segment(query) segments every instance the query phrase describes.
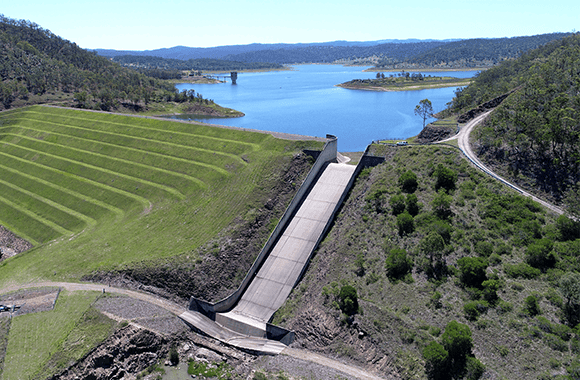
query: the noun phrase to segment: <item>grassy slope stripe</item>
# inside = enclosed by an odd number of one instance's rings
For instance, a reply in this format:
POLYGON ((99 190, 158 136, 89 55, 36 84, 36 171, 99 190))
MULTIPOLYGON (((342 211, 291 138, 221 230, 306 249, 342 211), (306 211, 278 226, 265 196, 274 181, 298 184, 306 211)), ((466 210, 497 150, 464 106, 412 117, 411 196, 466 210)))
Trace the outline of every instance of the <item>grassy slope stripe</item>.
POLYGON ((37 177, 32 176, 21 171, 18 171, 0 164, 0 178, 10 178, 10 183, 24 189, 28 189, 44 198, 49 199, 54 202, 88 217, 94 221, 110 213, 116 214, 117 216, 121 216, 125 213, 120 209, 99 200, 85 196, 77 192, 63 187, 37 177))

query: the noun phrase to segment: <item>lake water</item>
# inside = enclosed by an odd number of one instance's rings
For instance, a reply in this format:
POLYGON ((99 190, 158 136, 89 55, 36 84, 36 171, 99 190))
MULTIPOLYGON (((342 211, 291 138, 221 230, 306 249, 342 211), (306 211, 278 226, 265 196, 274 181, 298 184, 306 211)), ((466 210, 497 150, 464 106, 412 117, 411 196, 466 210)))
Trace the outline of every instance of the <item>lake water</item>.
MULTIPOLYGON (((232 119, 189 117, 203 122, 237 127, 322 137, 329 133, 338 136, 338 149, 343 152, 364 150, 374 139, 402 139, 417 135, 422 130, 422 119, 414 114, 413 110, 420 100, 427 98, 431 101, 435 112, 442 110, 454 95, 455 87, 429 90, 394 92, 379 92, 343 89, 335 85, 354 79, 371 79, 376 77, 376 72, 362 72, 366 67, 348 67, 336 65, 295 65, 292 71, 249 73, 239 73, 236 86, 230 83, 220 84, 180 84, 176 86, 179 91, 192 89, 222 106, 234 109, 245 113, 244 117, 232 119)), ((475 75, 475 71, 435 73, 422 72, 423 75, 440 75, 464 78, 475 75)))

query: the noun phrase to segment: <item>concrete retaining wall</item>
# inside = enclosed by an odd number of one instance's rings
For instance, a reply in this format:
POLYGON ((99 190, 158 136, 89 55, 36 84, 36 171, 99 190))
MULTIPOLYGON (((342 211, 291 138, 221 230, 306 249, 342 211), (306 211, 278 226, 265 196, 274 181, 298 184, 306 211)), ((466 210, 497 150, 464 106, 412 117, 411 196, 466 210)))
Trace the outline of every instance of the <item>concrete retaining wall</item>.
MULTIPOLYGON (((317 242, 315 247, 317 247, 325 237, 328 231, 332 225, 337 214, 349 193, 355 182, 357 177, 364 168, 377 166, 385 161, 384 157, 371 156, 367 154, 371 146, 369 145, 365 150, 353 174, 340 199, 330 217, 320 237, 317 242)), ((311 254, 298 279, 294 286, 296 286, 303 276, 307 269, 316 249, 315 248, 311 254)))
POLYGON ((337 137, 330 135, 325 136, 330 139, 319 154, 314 164, 306 178, 289 205, 281 219, 251 267, 238 289, 228 297, 214 304, 191 297, 189 309, 195 311, 201 312, 215 321, 216 313, 229 311, 234 307, 267 257, 273 247, 283 232, 286 226, 292 218, 299 207, 308 191, 313 185, 326 165, 330 162, 335 162, 337 155, 337 137))

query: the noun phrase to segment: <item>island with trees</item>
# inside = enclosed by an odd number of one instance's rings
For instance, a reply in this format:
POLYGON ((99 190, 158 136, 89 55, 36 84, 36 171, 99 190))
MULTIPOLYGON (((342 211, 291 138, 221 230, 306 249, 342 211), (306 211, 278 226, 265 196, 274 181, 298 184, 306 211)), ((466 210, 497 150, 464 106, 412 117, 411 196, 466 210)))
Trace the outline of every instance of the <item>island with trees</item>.
POLYGON ((466 86, 471 83, 472 78, 459 78, 447 76, 443 77, 439 76, 424 75, 420 73, 411 73, 403 71, 398 73, 386 75, 380 72, 376 74, 376 79, 356 79, 337 85, 339 87, 357 90, 382 91, 401 91, 431 89, 446 87, 457 87, 466 86))

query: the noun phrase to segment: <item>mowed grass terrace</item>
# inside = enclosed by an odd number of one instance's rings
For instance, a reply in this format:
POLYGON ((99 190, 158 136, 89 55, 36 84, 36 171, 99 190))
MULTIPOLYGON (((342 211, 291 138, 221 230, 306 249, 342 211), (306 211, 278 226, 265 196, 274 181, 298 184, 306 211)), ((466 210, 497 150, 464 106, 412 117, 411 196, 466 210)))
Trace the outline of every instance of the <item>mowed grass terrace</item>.
POLYGON ((268 134, 213 127, 205 125, 38 106, 0 112, 0 224, 33 244, 35 248, 0 263, 0 288, 6 285, 45 279, 75 280, 97 269, 112 269, 138 261, 169 257, 190 252, 214 238, 236 218, 251 215, 260 207, 269 186, 291 162, 293 156, 303 148, 321 148, 323 143, 315 141, 293 141, 277 139, 268 134))

